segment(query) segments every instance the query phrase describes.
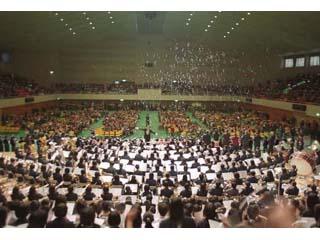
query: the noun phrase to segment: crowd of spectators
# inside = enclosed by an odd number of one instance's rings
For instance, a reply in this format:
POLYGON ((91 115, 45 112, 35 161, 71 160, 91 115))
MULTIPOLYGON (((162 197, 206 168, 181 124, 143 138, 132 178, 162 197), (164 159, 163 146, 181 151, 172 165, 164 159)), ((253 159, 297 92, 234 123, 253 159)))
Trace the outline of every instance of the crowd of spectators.
POLYGON ((202 131, 201 127, 197 124, 193 122, 191 118, 187 116, 185 112, 177 111, 160 111, 159 115, 160 115, 160 126, 167 130, 169 134, 174 135, 180 135, 184 137, 189 136, 198 136, 202 131))
MULTIPOLYGON (((198 112, 198 111, 193 114, 206 124, 213 135, 214 141, 219 142, 231 142, 237 146, 248 146, 250 149, 255 148, 262 148, 266 151, 271 151, 276 144, 277 146, 282 139, 295 139, 296 146, 295 147, 300 150, 304 149, 305 145, 311 144, 311 140, 310 136, 311 130, 304 126, 295 126, 295 122, 290 120, 276 121, 269 120, 268 117, 260 113, 244 111, 240 112, 228 113, 218 112, 212 113, 198 112)), ((313 140, 315 140, 315 135, 313 135, 313 140)))
POLYGON ((64 83, 56 84, 54 88, 48 89, 41 87, 37 84, 23 78, 15 77, 12 75, 4 75, 0 76, 0 98, 19 97, 49 93, 94 93, 98 94, 107 93, 111 94, 115 93, 120 94, 136 94, 139 88, 160 88, 163 94, 190 95, 226 95, 265 98, 305 103, 320 103, 320 98, 318 92, 320 88, 320 73, 311 73, 307 74, 298 74, 297 76, 285 79, 279 79, 275 80, 248 86, 237 85, 215 84, 205 83, 201 85, 197 84, 183 84, 175 80, 164 82, 157 84, 157 80, 153 83, 138 84, 128 81, 116 81, 110 84, 103 84, 87 83, 89 84, 73 83, 68 84, 64 83))
POLYGON ((15 76, 10 74, 5 74, 7 75, 0 75, 0 99, 4 98, 19 97, 23 97, 33 95, 40 95, 46 93, 46 90, 38 85, 38 84, 28 80, 24 78, 18 77, 15 76))
POLYGON ((36 135, 43 134, 49 134, 49 136, 56 134, 60 134, 77 135, 83 130, 91 124, 101 118, 104 111, 103 105, 90 106, 90 103, 77 104, 65 103, 61 103, 57 106, 52 106, 52 107, 22 114, 11 115, 6 117, 1 120, 1 125, 18 127, 26 131, 26 134, 36 135))
POLYGON ((252 95, 256 97, 270 98, 283 100, 288 101, 307 103, 315 103, 319 104, 320 100, 318 92, 320 88, 320 72, 315 72, 317 73, 297 74, 296 76, 284 79, 278 79, 274 81, 269 81, 265 84, 259 84, 254 88, 252 90, 252 95))
POLYGON ((132 134, 134 129, 135 129, 138 119, 138 111, 134 110, 124 110, 120 111, 116 111, 107 113, 104 120, 104 131, 122 131, 122 135, 125 136, 132 134))
POLYGON ((59 93, 93 93, 97 94, 106 93, 129 94, 127 93, 136 94, 137 92, 137 86, 135 83, 124 81, 126 82, 120 81, 116 81, 110 84, 101 84, 89 83, 85 84, 77 83, 68 84, 64 83, 60 83, 55 85, 55 91, 59 93))

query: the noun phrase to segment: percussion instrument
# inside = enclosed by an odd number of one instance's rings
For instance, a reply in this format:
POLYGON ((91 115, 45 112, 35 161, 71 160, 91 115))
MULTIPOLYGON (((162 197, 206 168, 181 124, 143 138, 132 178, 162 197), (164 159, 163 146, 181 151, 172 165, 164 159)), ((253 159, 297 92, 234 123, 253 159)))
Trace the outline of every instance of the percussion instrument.
POLYGON ((291 167, 293 165, 295 165, 297 167, 297 171, 298 175, 307 176, 312 175, 316 164, 316 153, 312 151, 301 151, 293 153, 290 162, 291 167))

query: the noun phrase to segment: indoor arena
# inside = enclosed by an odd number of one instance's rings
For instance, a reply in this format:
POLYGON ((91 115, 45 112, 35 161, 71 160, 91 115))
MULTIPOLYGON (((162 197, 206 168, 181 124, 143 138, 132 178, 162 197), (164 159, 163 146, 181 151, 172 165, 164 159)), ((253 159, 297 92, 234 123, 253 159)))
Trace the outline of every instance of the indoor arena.
POLYGON ((0 12, 0 227, 7 228, 307 228, 320 227, 320 201, 319 197, 320 177, 320 51, 319 12, 230 11, 28 11, 0 12))

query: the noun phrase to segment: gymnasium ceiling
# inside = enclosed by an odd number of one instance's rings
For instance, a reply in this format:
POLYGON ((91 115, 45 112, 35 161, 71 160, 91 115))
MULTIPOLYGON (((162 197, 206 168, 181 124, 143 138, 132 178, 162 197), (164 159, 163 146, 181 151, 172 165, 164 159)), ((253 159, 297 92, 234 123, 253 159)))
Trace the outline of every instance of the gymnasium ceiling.
POLYGON ((320 16, 320 12, 194 12, 114 12, 103 11, 99 12, 0 12, 0 34, 0 49, 32 50, 37 51, 45 50, 62 51, 72 49, 112 49, 117 48, 120 52, 123 45, 137 47, 152 45, 156 47, 164 47, 168 41, 194 41, 204 43, 213 48, 224 50, 237 50, 252 52, 263 51, 267 48, 278 54, 293 51, 298 51, 319 48, 320 34, 318 27, 320 16))

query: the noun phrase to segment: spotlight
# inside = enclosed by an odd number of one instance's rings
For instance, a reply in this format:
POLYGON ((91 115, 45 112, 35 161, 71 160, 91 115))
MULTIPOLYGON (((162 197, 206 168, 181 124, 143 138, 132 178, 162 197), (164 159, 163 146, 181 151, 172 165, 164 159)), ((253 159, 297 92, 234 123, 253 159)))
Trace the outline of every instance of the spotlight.
POLYGON ((54 73, 54 71, 52 70, 48 72, 51 74, 49 75, 53 75, 54 73))
POLYGON ((206 32, 209 30, 207 29, 203 30, 206 32))

